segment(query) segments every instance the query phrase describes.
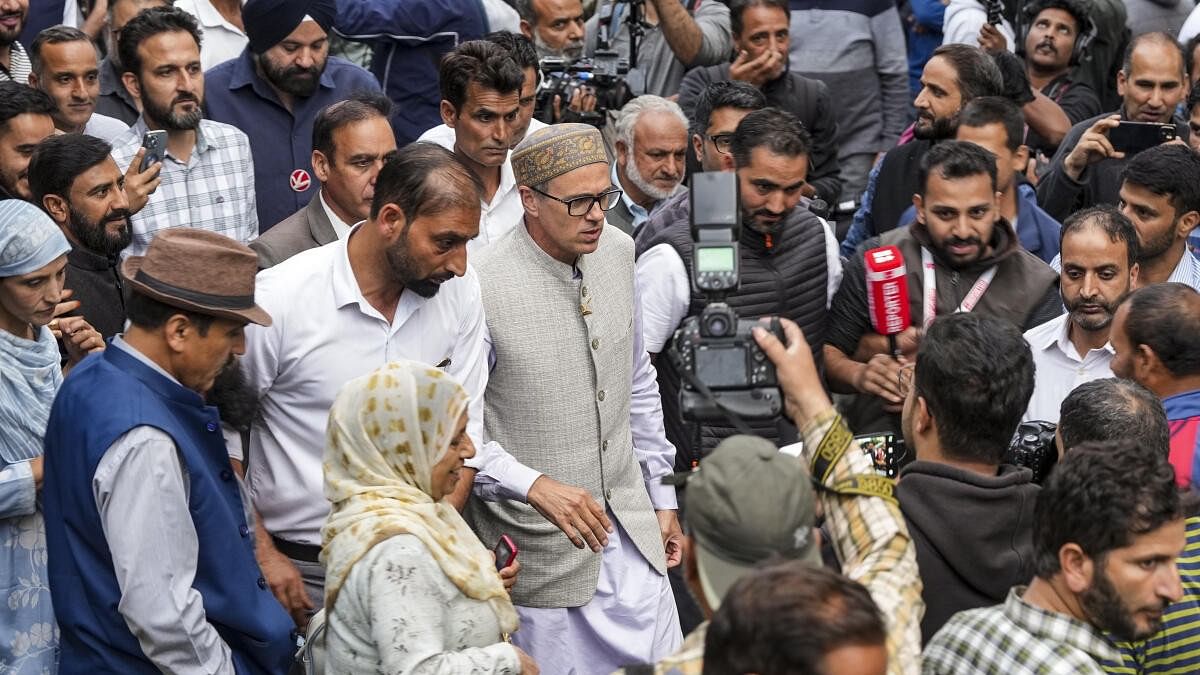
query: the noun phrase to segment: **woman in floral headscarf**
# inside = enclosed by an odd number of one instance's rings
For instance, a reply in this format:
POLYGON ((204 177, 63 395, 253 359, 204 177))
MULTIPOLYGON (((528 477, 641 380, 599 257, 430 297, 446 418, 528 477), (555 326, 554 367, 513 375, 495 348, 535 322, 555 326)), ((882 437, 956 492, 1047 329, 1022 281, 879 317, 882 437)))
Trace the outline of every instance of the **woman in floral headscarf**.
POLYGON ((455 489, 463 462, 475 453, 466 431, 468 396, 462 386, 439 370, 412 362, 397 362, 352 381, 341 390, 331 409, 324 465, 326 495, 333 505, 324 529, 322 560, 326 569, 326 671, 333 673, 456 673, 537 674, 533 660, 502 638, 517 628, 518 618, 492 557, 454 507, 441 500, 455 489))
POLYGON ((22 675, 57 671, 58 634, 47 579, 47 555, 44 523, 38 493, 41 487, 43 443, 50 408, 64 375, 56 337, 61 335, 70 365, 104 346, 102 336, 80 317, 56 319, 56 308, 62 297, 68 242, 56 224, 36 206, 19 200, 4 200, 0 202, 0 604, 6 614, 0 621, 0 672, 22 675))

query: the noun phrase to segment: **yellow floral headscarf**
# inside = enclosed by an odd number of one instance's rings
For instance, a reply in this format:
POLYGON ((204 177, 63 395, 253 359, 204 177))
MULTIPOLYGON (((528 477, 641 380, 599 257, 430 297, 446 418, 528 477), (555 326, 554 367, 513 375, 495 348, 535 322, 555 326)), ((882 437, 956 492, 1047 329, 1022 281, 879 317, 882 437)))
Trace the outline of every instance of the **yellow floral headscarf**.
POLYGON ((344 385, 330 411, 324 464, 325 494, 332 504, 331 514, 322 530, 323 546, 321 557, 326 569, 326 607, 333 607, 340 589, 354 564, 376 544, 398 534, 412 534, 424 544, 445 574, 466 596, 488 602, 497 615, 503 633, 517 629, 518 617, 488 551, 453 506, 431 499, 432 468, 449 451, 460 418, 468 404, 468 395, 461 385, 438 369, 414 362, 395 362, 344 385))

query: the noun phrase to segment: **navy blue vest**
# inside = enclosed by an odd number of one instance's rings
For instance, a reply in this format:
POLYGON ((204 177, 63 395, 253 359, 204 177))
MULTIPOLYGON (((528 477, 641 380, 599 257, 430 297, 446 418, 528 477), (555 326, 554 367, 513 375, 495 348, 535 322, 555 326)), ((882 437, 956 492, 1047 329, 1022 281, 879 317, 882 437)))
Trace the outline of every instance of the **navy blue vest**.
POLYGON ((92 491, 93 474, 109 446, 127 431, 142 425, 156 427, 172 437, 190 478, 189 508, 200 546, 194 587, 202 596, 206 617, 230 648, 238 674, 266 675, 287 673, 293 645, 291 634, 293 623, 271 593, 256 563, 252 530, 248 529, 239 491, 223 442, 216 408, 205 406, 199 395, 169 380, 126 352, 110 345, 102 354, 87 359, 73 371, 60 390, 51 411, 45 443, 45 476, 43 495, 49 562, 49 582, 61 631, 60 675, 111 673, 131 674, 160 672, 148 660, 118 610, 121 595, 92 491))

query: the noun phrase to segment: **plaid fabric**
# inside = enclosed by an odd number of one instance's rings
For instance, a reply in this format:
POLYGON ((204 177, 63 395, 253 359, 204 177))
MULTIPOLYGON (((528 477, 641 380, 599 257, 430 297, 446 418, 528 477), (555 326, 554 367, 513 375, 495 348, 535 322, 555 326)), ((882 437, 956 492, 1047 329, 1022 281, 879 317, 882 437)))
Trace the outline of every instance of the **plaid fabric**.
MULTIPOLYGON (((156 234, 169 228, 188 227, 209 230, 247 244, 258 235, 253 162, 248 137, 234 126, 201 119, 194 150, 186 163, 167 153, 160 174, 162 181, 143 209, 132 217, 133 240, 122 256, 143 255, 156 234)), ((126 134, 114 140, 113 157, 120 169, 125 172, 140 147, 142 135, 148 130, 144 120, 140 118, 126 134)))
MULTIPOLYGON (((913 675, 921 671, 921 644, 920 621, 925 610, 914 545, 897 502, 877 497, 841 494, 823 490, 817 493, 825 516, 825 527, 831 536, 845 575, 866 587, 884 617, 887 627, 888 673, 894 675, 913 675)), ((824 482, 828 486, 843 483, 854 476, 875 475, 873 459, 863 452, 857 441, 848 438, 850 444, 824 482)), ((804 459, 811 463, 822 443, 831 433, 850 435, 844 421, 831 410, 809 422, 802 430, 804 459)))
POLYGON ((1024 586, 1012 589, 1004 605, 959 612, 935 635, 925 649, 923 673, 953 675, 966 672, 996 675, 1014 675, 1024 673, 1051 674, 1104 674, 1099 661, 1121 661, 1121 654, 1101 633, 1085 623, 1066 615, 1034 607, 1023 600, 1024 586))

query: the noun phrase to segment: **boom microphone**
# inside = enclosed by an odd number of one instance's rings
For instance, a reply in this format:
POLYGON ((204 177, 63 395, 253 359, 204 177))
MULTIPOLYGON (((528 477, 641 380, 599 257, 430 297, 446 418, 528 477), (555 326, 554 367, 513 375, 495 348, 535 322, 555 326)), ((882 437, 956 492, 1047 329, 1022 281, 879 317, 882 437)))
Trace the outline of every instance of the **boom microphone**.
POLYGON ((865 252, 865 269, 868 305, 872 328, 877 333, 888 337, 890 350, 897 359, 900 355, 895 336, 908 328, 911 322, 905 261, 899 249, 894 246, 873 248, 865 252))

